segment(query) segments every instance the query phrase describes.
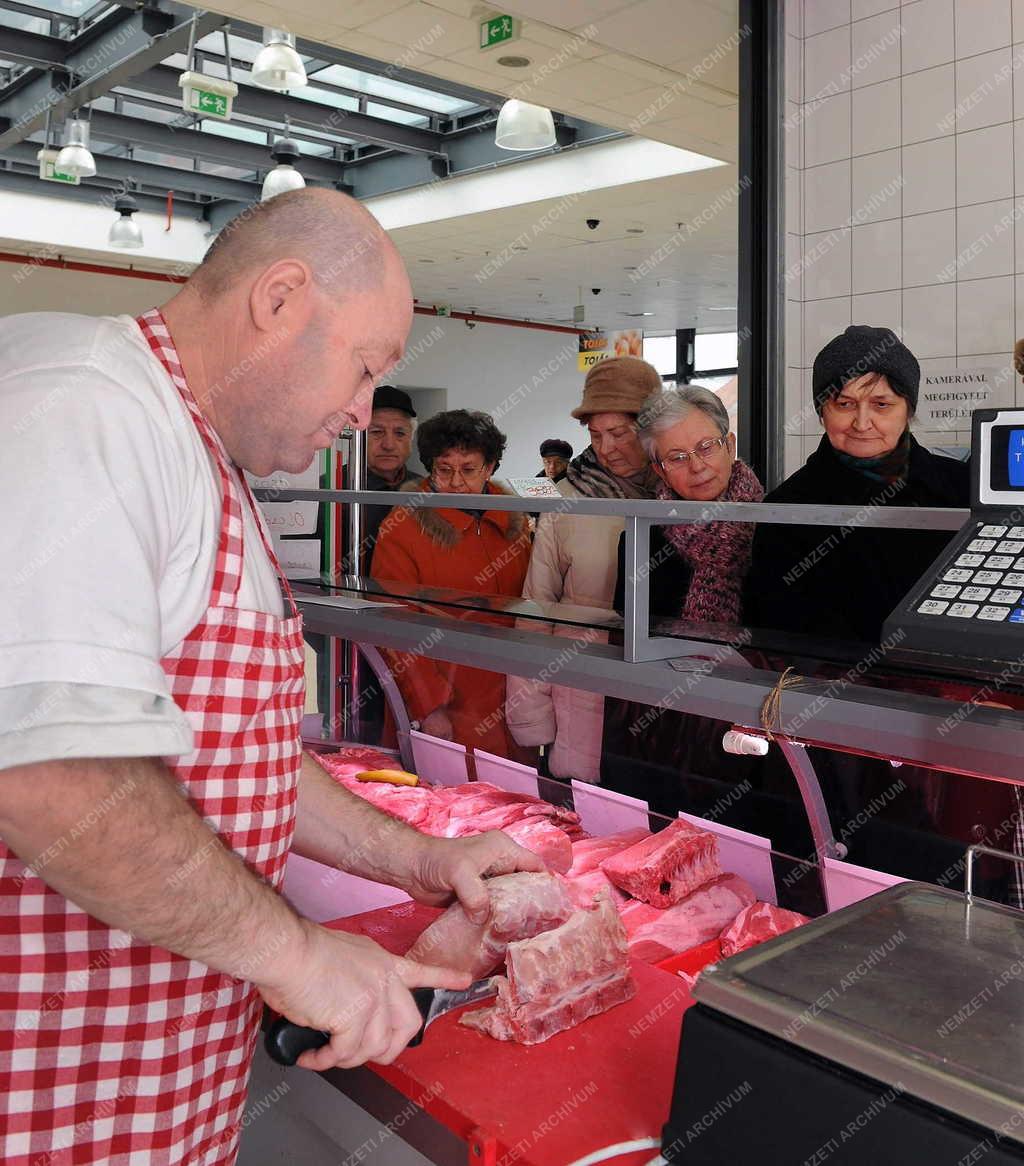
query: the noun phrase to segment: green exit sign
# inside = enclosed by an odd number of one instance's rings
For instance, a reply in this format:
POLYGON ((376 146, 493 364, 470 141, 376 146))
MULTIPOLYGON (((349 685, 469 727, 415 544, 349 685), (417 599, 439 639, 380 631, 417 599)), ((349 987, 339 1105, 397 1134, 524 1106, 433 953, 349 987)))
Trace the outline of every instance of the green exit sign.
POLYGON ((229 117, 229 104, 226 96, 202 89, 192 89, 192 105, 195 110, 208 116, 224 118, 229 117))
POLYGON ((508 15, 500 15, 480 23, 480 48, 484 49, 515 40, 519 35, 519 23, 517 19, 508 15))

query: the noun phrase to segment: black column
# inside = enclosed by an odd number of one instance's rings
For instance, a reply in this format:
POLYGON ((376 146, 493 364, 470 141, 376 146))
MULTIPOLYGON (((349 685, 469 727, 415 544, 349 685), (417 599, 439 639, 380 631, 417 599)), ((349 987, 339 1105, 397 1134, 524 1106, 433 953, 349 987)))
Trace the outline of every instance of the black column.
POLYGON ((738 292, 739 365, 738 384, 739 451, 769 489, 781 480, 783 461, 783 406, 784 394, 782 273, 784 252, 784 231, 782 197, 783 23, 783 0, 740 0, 740 70, 738 292))

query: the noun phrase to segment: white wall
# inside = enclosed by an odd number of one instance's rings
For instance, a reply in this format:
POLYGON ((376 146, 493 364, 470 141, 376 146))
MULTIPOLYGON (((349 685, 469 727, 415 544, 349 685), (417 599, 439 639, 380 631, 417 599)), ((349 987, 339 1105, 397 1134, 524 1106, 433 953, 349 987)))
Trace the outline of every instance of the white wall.
POLYGON ((115 248, 106 243, 109 230, 118 217, 113 208, 114 190, 99 196, 95 204, 74 199, 5 191, 0 219, 0 250, 24 250, 43 257, 62 255, 87 258, 106 264, 128 267, 135 261, 150 269, 170 270, 185 274, 202 259, 209 243, 207 223, 177 214, 168 232, 166 216, 143 211, 136 212, 134 219, 142 229, 145 245, 136 252, 115 248))
MULTIPOLYGON (((787 0, 786 155, 787 307, 787 473, 799 466, 822 432, 810 407, 810 366, 821 345, 852 322, 893 327, 919 359, 925 372, 952 367, 999 369, 997 403, 1024 403, 1024 395, 1009 363, 1014 341, 1024 330, 1024 42, 1024 0, 787 0)), ((965 443, 969 432, 929 427, 918 430, 919 439, 931 446, 965 443)))
POLYGON ((578 453, 586 443, 586 430, 568 415, 581 399, 584 374, 577 369, 577 343, 574 335, 478 323, 470 330, 462 320, 416 316, 403 365, 390 377, 395 384, 447 389, 447 407, 489 411, 509 440, 499 476, 529 476, 541 468, 538 446, 545 437, 558 437, 568 441, 578 453))
MULTIPOLYGON (((585 443, 585 430, 568 414, 581 398, 584 374, 577 370, 577 347, 574 335, 478 323, 472 330, 461 321, 416 315, 404 362, 390 378, 396 384, 446 391, 446 407, 490 411, 510 442, 499 475, 528 476, 540 469, 539 444, 546 437, 560 437, 570 442, 577 453, 585 443)), ((168 300, 178 287, 167 282, 42 267, 31 264, 0 263, 0 316, 23 311, 65 311, 98 314, 137 313, 168 300)))

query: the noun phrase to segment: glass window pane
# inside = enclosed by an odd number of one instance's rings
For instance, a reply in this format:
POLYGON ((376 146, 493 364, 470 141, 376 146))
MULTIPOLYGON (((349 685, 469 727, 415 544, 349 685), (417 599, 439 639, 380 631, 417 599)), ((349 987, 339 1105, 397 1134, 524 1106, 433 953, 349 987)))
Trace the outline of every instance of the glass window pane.
POLYGON ((710 333, 698 334, 695 339, 695 369, 698 375, 701 369, 735 368, 738 364, 738 333, 734 332, 710 333))
POLYGON ((659 373, 663 375, 676 373, 676 339, 674 334, 666 336, 644 336, 643 343, 643 353, 644 359, 653 365, 659 373))

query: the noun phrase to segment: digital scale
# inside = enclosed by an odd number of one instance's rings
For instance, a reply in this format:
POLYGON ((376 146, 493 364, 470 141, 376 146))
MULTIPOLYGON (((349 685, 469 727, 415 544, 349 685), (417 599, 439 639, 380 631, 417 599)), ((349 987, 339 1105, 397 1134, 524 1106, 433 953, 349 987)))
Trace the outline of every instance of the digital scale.
POLYGON ((972 416, 971 517, 884 624, 883 638, 901 634, 898 654, 925 652, 997 662, 1015 662, 1024 652, 1024 409, 976 410, 972 416))
POLYGON ((684 1015, 674 1096, 660 1151, 668 1162, 699 1166, 765 1163, 781 1166, 972 1166, 1008 1166, 1024 1162, 1024 916, 1019 911, 920 883, 902 883, 706 969, 691 992, 696 1002, 684 1015))

